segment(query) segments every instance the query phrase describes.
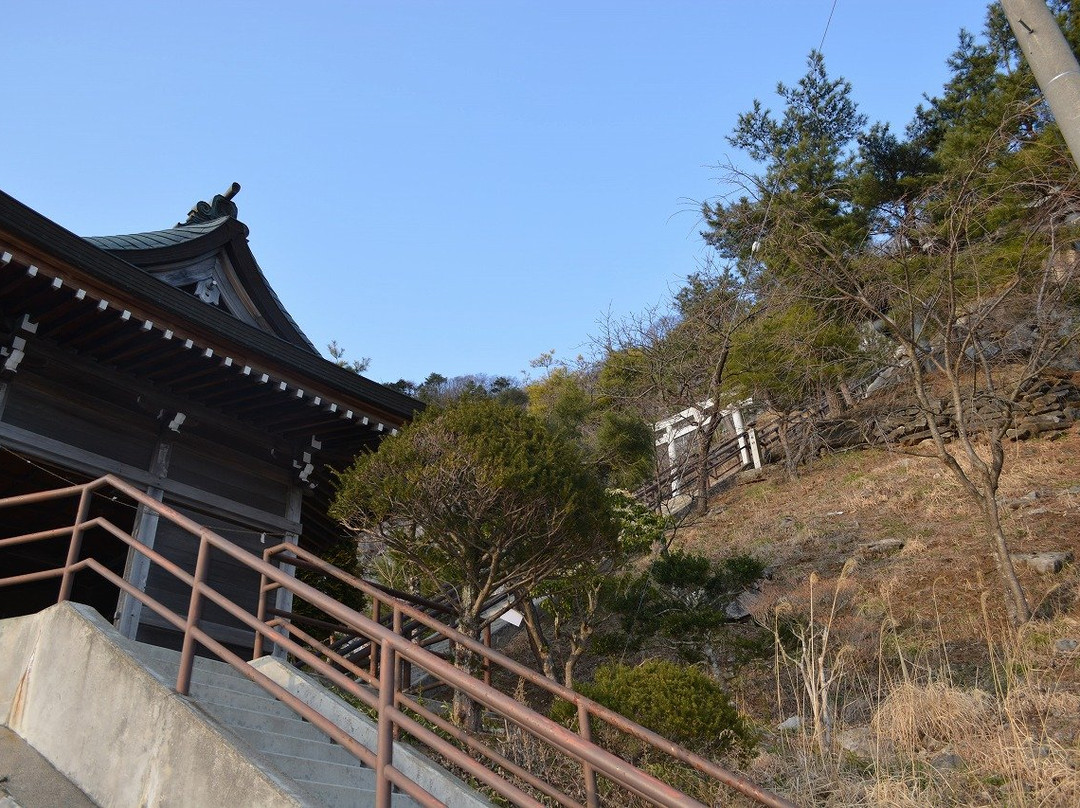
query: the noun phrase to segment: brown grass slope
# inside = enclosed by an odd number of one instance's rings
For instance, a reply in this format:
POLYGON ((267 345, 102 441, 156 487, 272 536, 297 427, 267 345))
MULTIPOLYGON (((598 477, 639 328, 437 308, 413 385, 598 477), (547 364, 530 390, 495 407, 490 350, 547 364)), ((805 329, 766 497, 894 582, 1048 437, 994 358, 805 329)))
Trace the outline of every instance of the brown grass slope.
MULTIPOLYGON (((677 531, 674 546, 718 558, 741 552, 755 555, 770 565, 774 576, 749 598, 755 621, 787 638, 775 657, 732 667, 728 684, 740 707, 763 727, 762 753, 748 766, 748 775, 808 806, 1080 806, 1080 576, 1072 563, 1049 575, 1020 565, 1018 570, 1038 618, 1018 631, 1010 627, 1003 596, 976 510, 936 458, 916 447, 903 453, 872 449, 819 458, 793 479, 774 466, 761 481, 737 486, 718 496, 709 513, 677 531), (801 728, 782 732, 779 723, 797 714, 801 728)), ((1052 438, 1011 443, 999 494, 1012 553, 1067 552, 1080 559, 1080 425, 1052 438)))

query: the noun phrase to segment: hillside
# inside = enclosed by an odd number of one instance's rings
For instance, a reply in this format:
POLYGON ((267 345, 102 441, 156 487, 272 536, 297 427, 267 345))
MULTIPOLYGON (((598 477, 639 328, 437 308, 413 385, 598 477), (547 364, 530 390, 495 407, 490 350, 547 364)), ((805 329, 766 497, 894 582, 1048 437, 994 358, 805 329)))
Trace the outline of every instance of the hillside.
MULTIPOLYGON (((739 706, 764 728, 762 754, 747 766, 749 775, 806 805, 1020 805, 1077 806, 1080 800, 1080 606, 1076 602, 1080 576, 1071 562, 1055 573, 1041 573, 1022 563, 1017 566, 1038 618, 1018 632, 1010 628, 1000 584, 974 508, 930 451, 916 447, 901 453, 873 449, 828 455, 803 468, 794 480, 775 465, 759 481, 740 484, 717 496, 709 513, 677 531, 673 546, 717 557, 749 552, 769 565, 771 578, 744 599, 758 624, 786 631, 789 659, 762 658, 732 667, 728 684, 739 706), (809 676, 835 711, 835 726, 819 747, 812 738, 812 689, 805 686, 809 676), (802 728, 781 732, 778 724, 800 715, 802 728)), ((1080 553, 1080 427, 1075 426, 1053 438, 1010 443, 1000 493, 1012 553, 1080 553)))

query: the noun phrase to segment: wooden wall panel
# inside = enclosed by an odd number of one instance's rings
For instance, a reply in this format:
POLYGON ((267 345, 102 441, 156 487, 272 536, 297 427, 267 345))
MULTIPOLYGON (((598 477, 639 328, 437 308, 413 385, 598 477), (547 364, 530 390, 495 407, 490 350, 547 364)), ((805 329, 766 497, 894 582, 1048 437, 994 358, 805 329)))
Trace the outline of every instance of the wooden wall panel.
MULTIPOLYGON (((247 567, 217 551, 212 551, 208 579, 215 589, 253 614, 257 605, 259 576, 247 567)), ((166 502, 188 517, 208 527, 259 558, 267 543, 279 540, 268 536, 264 543, 262 533, 255 529, 177 505, 166 498, 166 502)), ((154 549, 189 573, 194 573, 199 543, 198 539, 170 522, 161 519, 158 526, 154 549)), ((181 615, 187 614, 191 588, 158 566, 152 566, 148 576, 146 592, 181 615)), ((212 636, 222 641, 236 644, 241 636, 246 636, 250 630, 214 603, 204 602, 202 615, 212 636)), ((142 622, 152 626, 161 624, 149 615, 149 609, 144 608, 142 622)))
POLYGON ((125 414, 121 417, 105 409, 90 392, 82 390, 67 390, 64 395, 46 392, 15 381, 9 392, 3 414, 4 422, 62 442, 77 448, 143 469, 148 467, 155 446, 157 426, 151 418, 142 419, 125 414))
POLYGON ((181 435, 174 440, 170 461, 169 478, 221 496, 280 517, 284 514, 289 484, 287 471, 232 450, 227 446, 212 446, 203 441, 195 442, 181 435))

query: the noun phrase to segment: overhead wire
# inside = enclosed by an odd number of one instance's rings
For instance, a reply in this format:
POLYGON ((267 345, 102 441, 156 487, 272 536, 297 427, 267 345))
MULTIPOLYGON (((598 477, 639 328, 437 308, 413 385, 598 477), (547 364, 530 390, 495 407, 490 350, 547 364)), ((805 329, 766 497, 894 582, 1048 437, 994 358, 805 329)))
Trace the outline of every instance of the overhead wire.
POLYGON ((823 46, 830 27, 837 4, 837 0, 833 0, 833 1, 825 27, 819 45, 817 49, 819 53, 823 53, 823 46))
MULTIPOLYGON (((69 486, 75 486, 83 484, 67 477, 55 469, 37 462, 30 457, 7 446, 0 444, 0 450, 22 461, 39 471, 52 477, 69 486)), ((282 539, 292 535, 288 533, 282 533, 230 525, 213 527, 215 532, 222 533, 252 535, 260 536, 264 541, 269 538, 282 539)), ((92 491, 93 496, 101 500, 107 501, 115 505, 134 511, 138 511, 138 505, 125 501, 114 495, 110 495, 99 491, 92 491)))
MULTIPOLYGON (((775 189, 778 185, 780 176, 786 166, 782 166, 779 174, 774 184, 773 192, 770 191, 766 206, 766 210, 756 238, 751 247, 751 258, 757 250, 762 240, 769 217, 775 189)), ((824 43, 829 32, 838 2, 838 0, 833 0, 819 44, 817 48, 817 52, 823 55, 824 43)))

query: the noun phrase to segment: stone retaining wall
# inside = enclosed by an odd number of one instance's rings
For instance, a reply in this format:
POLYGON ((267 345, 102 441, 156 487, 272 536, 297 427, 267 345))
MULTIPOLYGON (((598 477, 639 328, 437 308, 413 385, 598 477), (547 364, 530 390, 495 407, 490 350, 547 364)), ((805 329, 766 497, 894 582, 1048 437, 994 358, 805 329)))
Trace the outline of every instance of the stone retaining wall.
MULTIPOLYGON (((932 438, 927 415, 933 416, 943 436, 947 439, 955 437, 957 428, 956 410, 949 398, 937 399, 933 413, 927 413, 921 406, 909 404, 898 406, 873 405, 839 418, 818 421, 807 427, 810 431, 804 436, 819 453, 871 445, 912 446, 932 438)), ((1006 437, 1011 440, 1024 440, 1038 435, 1066 430, 1080 419, 1080 388, 1074 383, 1070 374, 1047 374, 1033 380, 1023 392, 1016 403, 1011 404, 998 397, 978 394, 964 404, 965 424, 976 432, 1007 424, 1006 437)))

